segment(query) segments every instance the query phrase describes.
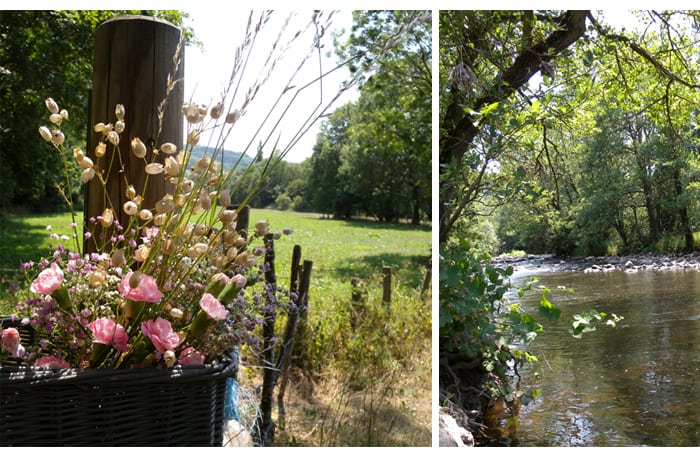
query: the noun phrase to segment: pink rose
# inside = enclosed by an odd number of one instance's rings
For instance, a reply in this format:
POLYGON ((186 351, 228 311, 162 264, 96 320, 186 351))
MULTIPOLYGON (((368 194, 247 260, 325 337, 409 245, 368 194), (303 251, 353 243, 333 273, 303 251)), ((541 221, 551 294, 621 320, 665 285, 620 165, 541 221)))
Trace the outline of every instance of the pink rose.
POLYGON ((52 356, 45 356, 40 358, 34 363, 34 367, 39 368, 70 368, 70 364, 66 361, 56 357, 52 356))
POLYGON ((50 268, 44 269, 32 283, 30 289, 33 293, 49 295, 60 288, 64 279, 63 271, 60 268, 56 263, 52 263, 50 268))
POLYGON ((196 350, 192 347, 188 347, 181 351, 178 361, 180 365, 185 366, 199 366, 204 364, 205 357, 200 352, 196 350))
POLYGON ((247 281, 246 277, 240 274, 236 274, 231 280, 235 283, 238 288, 243 289, 245 286, 247 281))
POLYGON ((87 325, 93 334, 94 342, 106 345, 113 345, 118 350, 124 352, 128 350, 127 344, 128 336, 123 326, 116 324, 112 319, 102 317, 96 320, 87 325))
POLYGON ((200 306, 207 314, 211 319, 218 321, 223 320, 227 317, 228 313, 227 309, 212 295, 208 293, 204 293, 204 294, 200 300, 200 306))
POLYGON ((169 321, 162 318, 163 317, 159 317, 155 320, 144 321, 141 325, 141 330, 152 342, 155 347, 157 352, 161 354, 168 350, 174 350, 180 342, 178 334, 174 332, 169 321))
POLYGON ((134 272, 129 272, 122 280, 118 287, 121 294, 126 298, 134 301, 151 302, 158 302, 162 299, 163 295, 159 289, 155 279, 149 275, 143 274, 140 282, 137 287, 132 288, 130 284, 130 279, 134 272))
POLYGON ((20 341, 20 336, 19 332, 16 328, 12 327, 3 330, 0 337, 1 343, 2 348, 9 352, 13 358, 20 358, 25 355, 25 350, 20 341))

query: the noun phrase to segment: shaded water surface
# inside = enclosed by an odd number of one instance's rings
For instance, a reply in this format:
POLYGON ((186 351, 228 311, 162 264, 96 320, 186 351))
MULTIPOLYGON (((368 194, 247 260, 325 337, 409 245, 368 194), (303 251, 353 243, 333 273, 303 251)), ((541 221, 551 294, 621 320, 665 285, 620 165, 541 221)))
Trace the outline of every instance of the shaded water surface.
MULTIPOLYGON (((562 318, 554 324, 545 324, 545 333, 537 338, 533 350, 541 361, 523 374, 523 385, 533 385, 542 390, 542 396, 521 411, 517 432, 518 444, 524 446, 700 446, 700 271, 643 271, 632 273, 614 271, 604 273, 560 272, 538 273, 540 284, 553 290, 552 300, 562 309, 562 318), (566 324, 572 315, 591 308, 624 316, 617 328, 601 327, 596 331, 584 334, 582 339, 575 339, 568 333, 566 324), (576 294, 566 294, 555 289, 559 286, 574 288, 576 294)), ((530 311, 536 309, 541 295, 533 291, 519 301, 530 311)))

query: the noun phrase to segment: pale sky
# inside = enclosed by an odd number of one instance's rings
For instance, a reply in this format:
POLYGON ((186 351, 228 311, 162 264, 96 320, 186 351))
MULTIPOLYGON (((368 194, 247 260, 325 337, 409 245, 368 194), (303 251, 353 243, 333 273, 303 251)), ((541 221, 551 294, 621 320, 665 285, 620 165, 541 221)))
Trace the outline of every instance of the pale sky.
MULTIPOLYGON (((195 35, 203 43, 204 49, 188 46, 185 55, 185 102, 191 98, 194 103, 211 105, 219 100, 224 89, 228 84, 236 51, 243 39, 250 12, 246 9, 227 8, 224 12, 219 8, 203 7, 186 10, 190 16, 185 23, 194 29, 195 35)), ((225 149, 241 152, 248 146, 247 155, 255 156, 260 137, 268 134, 297 90, 289 90, 282 98, 264 130, 256 138, 254 133, 281 94, 290 77, 311 47, 313 32, 309 31, 296 38, 293 45, 286 51, 267 82, 260 90, 242 118, 238 121, 232 134, 226 141, 225 149)), ((323 93, 318 83, 300 93, 265 148, 265 155, 269 154, 279 135, 278 149, 284 148, 311 113, 321 104, 321 110, 331 101, 343 81, 350 77, 345 67, 324 78, 323 93)), ((270 53, 270 49, 285 21, 291 17, 281 44, 287 43, 296 32, 305 28, 310 22, 312 10, 276 11, 258 37, 253 59, 244 73, 248 78, 242 85, 233 104, 234 109, 242 103, 243 95, 262 74, 263 63, 270 53)), ((322 39, 322 62, 320 68, 318 54, 306 62, 305 68, 291 83, 298 88, 312 81, 319 76, 320 71, 329 71, 337 65, 331 34, 329 30, 322 39)), ((291 162, 299 162, 310 156, 321 121, 319 119, 289 152, 285 159, 291 162)), ((332 28, 349 30, 352 24, 352 11, 334 12, 331 24, 332 28)), ((357 96, 357 91, 353 89, 334 104, 331 110, 357 96)), ((253 23, 257 21, 261 14, 258 10, 253 15, 253 23)))

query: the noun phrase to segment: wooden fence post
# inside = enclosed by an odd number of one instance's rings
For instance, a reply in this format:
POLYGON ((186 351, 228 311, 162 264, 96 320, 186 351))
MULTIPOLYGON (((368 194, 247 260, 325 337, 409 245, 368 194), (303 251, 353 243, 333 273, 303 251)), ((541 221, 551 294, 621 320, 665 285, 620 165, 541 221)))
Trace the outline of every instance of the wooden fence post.
POLYGON ((383 296, 382 301, 385 306, 390 310, 391 298, 391 292, 392 272, 391 267, 384 266, 382 271, 383 281, 383 296))
MULTIPOLYGON (((120 16, 105 22, 96 28, 94 35, 95 40, 91 100, 88 118, 89 128, 86 152, 100 170, 104 170, 107 186, 106 193, 95 177, 86 187, 85 206, 85 221, 103 214, 108 197, 115 209, 114 218, 127 227, 127 216, 121 208, 127 200, 125 178, 144 199, 141 207, 151 209, 165 194, 173 191, 161 176, 151 176, 145 189, 146 177, 144 159, 137 159, 129 149, 132 138, 139 137, 149 150, 145 160, 163 163, 165 154, 153 155, 151 151, 167 141, 183 147, 183 117, 181 110, 184 100, 184 86, 180 83, 168 87, 168 81, 178 81, 184 77, 184 51, 181 47, 181 30, 166 21, 147 16, 120 16), (103 139, 103 134, 92 131, 92 125, 99 122, 114 124, 116 104, 123 104, 125 108, 125 126, 119 146, 122 160, 114 159, 111 144, 107 148, 107 153, 98 159, 95 154, 95 148, 103 139), (177 71, 173 60, 176 55, 179 60, 177 71)), ((95 243, 85 240, 84 251, 95 251, 95 243)), ((98 223, 91 231, 101 228, 98 223)))
POLYGON ((277 398, 278 414, 278 420, 280 429, 284 430, 285 426, 286 412, 284 403, 284 399, 291 363, 291 350, 296 332, 300 301, 299 296, 299 285, 301 273, 301 246, 295 245, 293 248, 290 277, 290 298, 294 302, 288 312, 284 335, 277 360, 279 376, 279 389, 277 398))
MULTIPOLYGON (((264 311, 263 342, 262 354, 264 367, 260 407, 260 414, 257 419, 257 426, 259 433, 259 440, 260 446, 270 446, 274 440, 275 426, 272 420, 273 395, 277 377, 277 367, 275 357, 275 327, 277 316, 276 310, 272 309, 264 311)), ((265 286, 273 287, 272 291, 268 290, 268 293, 276 293, 276 282, 274 240, 273 234, 266 234, 264 238, 265 248, 265 286)))

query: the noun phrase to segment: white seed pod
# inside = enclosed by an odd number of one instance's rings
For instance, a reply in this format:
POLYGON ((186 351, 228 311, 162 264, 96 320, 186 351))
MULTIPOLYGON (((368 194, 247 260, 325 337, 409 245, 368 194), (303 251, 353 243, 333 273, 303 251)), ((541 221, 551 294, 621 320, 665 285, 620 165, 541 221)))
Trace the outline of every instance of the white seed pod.
POLYGON ((74 147, 73 150, 73 156, 77 163, 80 163, 85 157, 85 155, 83 151, 78 147, 74 147))
POLYGON ((142 209, 139 213, 139 218, 144 221, 150 221, 153 217, 153 215, 151 211, 147 209, 142 209))
POLYGON ((52 133, 52 141, 55 145, 59 146, 63 144, 65 140, 65 137, 62 131, 58 130, 53 130, 52 133))
POLYGON ((269 222, 265 221, 260 221, 255 224, 255 234, 258 236, 263 236, 269 233, 269 222))
POLYGON ((137 137, 136 137, 131 140, 131 149, 134 154, 137 158, 144 158, 146 155, 147 150, 145 144, 137 137))
POLYGON ((115 109, 115 114, 116 118, 120 121, 123 121, 125 113, 125 108, 123 104, 116 104, 115 109))
POLYGON ((225 122, 229 124, 233 124, 239 119, 241 115, 239 111, 237 110, 234 111, 227 114, 225 122))
POLYGON ((180 208, 184 206, 187 202, 189 195, 187 194, 179 194, 176 199, 175 202, 176 207, 180 208))
POLYGON ((155 208, 156 212, 160 214, 164 214, 169 212, 175 209, 175 203, 171 194, 167 194, 160 200, 155 204, 155 208))
POLYGON ((63 120, 60 114, 51 114, 49 117, 50 122, 57 125, 60 125, 61 121, 63 120))
POLYGON ((192 180, 188 179, 184 179, 181 184, 180 187, 180 192, 185 193, 191 193, 194 187, 194 183, 192 180))
POLYGON ((164 255, 168 255, 169 256, 174 254, 176 250, 177 245, 175 241, 171 238, 166 238, 161 245, 161 250, 164 255))
POLYGON ((120 134, 124 131, 125 127, 125 123, 123 120, 119 120, 115 123, 114 130, 115 132, 119 134, 120 134))
POLYGON ((151 175, 155 175, 162 174, 164 170, 164 166, 160 163, 149 163, 145 168, 146 173, 151 175))
POLYGON ((230 192, 227 190, 221 190, 218 197, 219 205, 226 207, 230 205, 231 205, 231 201, 230 192))
POLYGON ((198 160, 198 161, 196 165, 196 169, 199 171, 204 171, 208 169, 211 163, 211 159, 209 157, 205 156, 198 160))
POLYGON ((106 143, 102 142, 99 142, 95 149, 95 156, 99 158, 104 156, 106 152, 106 143))
POLYGON ((134 187, 132 186, 134 185, 129 185, 126 191, 126 197, 131 200, 133 200, 136 196, 136 192, 134 187))
POLYGON ((203 224, 199 224, 194 227, 194 235, 199 237, 203 236, 209 231, 209 227, 203 224))
POLYGON ((180 172, 180 167, 176 160, 173 157, 169 156, 170 157, 166 157, 164 166, 166 175, 171 176, 178 176, 180 172))
POLYGON ((116 131, 112 130, 107 135, 107 140, 112 144, 116 146, 119 145, 120 140, 119 135, 116 131))
POLYGON ((218 119, 222 114, 223 110, 223 103, 219 102, 211 108, 210 112, 210 116, 214 119, 218 119))
POLYGON ((212 205, 212 201, 207 193, 203 191, 200 195, 199 198, 199 204, 202 209, 206 211, 210 209, 212 205))
POLYGON ((135 257, 138 262, 145 262, 148 258, 150 254, 150 248, 146 244, 142 244, 136 251, 135 253, 135 257))
POLYGON ((52 141, 52 136, 51 132, 47 127, 43 126, 42 126, 40 127, 39 128, 39 132, 42 137, 45 141, 50 142, 52 141))
POLYGON ((171 143, 168 142, 161 145, 160 150, 164 153, 169 155, 173 154, 177 152, 177 147, 175 144, 171 143))
POLYGON ((84 169, 81 175, 80 179, 83 184, 87 183, 95 176, 95 172, 94 168, 86 168, 88 169, 84 169))
POLYGON ((222 223, 227 224, 231 223, 235 221, 237 217, 237 214, 235 210, 229 210, 227 209, 222 211, 219 217, 222 222, 222 223))
POLYGON ((59 108, 56 102, 50 97, 45 99, 45 103, 47 108, 51 114, 58 114, 59 112, 59 108))
POLYGON ((111 227, 114 221, 114 218, 112 210, 110 208, 106 208, 103 212, 101 218, 102 216, 102 220, 100 220, 101 225, 106 228, 111 227))
POLYGON ((177 358, 175 354, 172 350, 166 350, 163 354, 163 359, 166 365, 166 366, 170 368, 174 366, 177 361, 177 358))
POLYGON ((192 130, 188 135, 187 139, 187 143, 193 146, 198 144, 200 138, 200 134, 199 130, 192 130))
POLYGON ((128 201, 123 204, 123 209, 126 214, 130 216, 134 216, 138 211, 138 207, 136 203, 132 201, 128 201))
POLYGON ((92 160, 88 157, 83 156, 82 160, 78 161, 79 166, 84 169, 91 168, 95 165, 94 164, 92 160))
POLYGON ((153 223, 155 226, 162 227, 165 223, 167 218, 167 214, 163 213, 159 213, 153 217, 153 223))

